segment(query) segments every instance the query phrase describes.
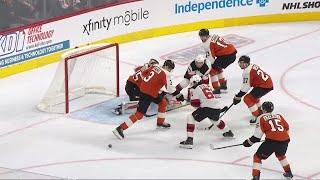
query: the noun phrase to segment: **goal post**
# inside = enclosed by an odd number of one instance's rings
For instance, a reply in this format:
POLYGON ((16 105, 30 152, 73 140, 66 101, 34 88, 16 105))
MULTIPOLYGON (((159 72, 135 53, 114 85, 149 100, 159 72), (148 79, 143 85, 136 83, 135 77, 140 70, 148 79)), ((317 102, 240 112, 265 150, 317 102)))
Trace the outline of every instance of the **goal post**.
POLYGON ((39 110, 47 112, 62 113, 70 113, 70 105, 71 101, 75 100, 76 109, 96 104, 102 100, 116 96, 119 96, 119 45, 115 43, 113 44, 95 44, 73 49, 62 54, 55 74, 50 86, 40 104, 37 106, 39 110), (106 95, 103 97, 97 97, 81 100, 81 98, 87 94, 106 95))

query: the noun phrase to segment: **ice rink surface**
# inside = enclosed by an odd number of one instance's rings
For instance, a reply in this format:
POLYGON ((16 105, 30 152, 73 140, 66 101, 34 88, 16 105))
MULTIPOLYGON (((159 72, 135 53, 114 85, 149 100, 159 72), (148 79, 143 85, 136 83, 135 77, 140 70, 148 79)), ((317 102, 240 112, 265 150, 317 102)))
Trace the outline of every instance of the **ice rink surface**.
MULTIPOLYGON (((167 119, 172 125, 172 129, 165 131, 157 130, 155 118, 149 118, 138 122, 125 132, 126 138, 122 142, 115 138, 111 131, 117 126, 110 124, 95 123, 68 117, 64 115, 43 113, 37 110, 35 106, 40 102, 52 79, 57 65, 57 63, 6 78, 0 80, 0 179, 16 178, 69 178, 73 179, 88 178, 149 178, 161 178, 225 179, 229 178, 246 179, 251 178, 252 156, 260 144, 247 148, 241 146, 213 151, 209 147, 209 143, 217 147, 240 143, 253 134, 254 126, 248 124, 250 114, 243 102, 231 109, 223 118, 235 134, 235 138, 231 139, 223 138, 220 132, 216 129, 212 131, 195 131, 194 149, 188 150, 179 148, 178 143, 186 138, 186 115, 192 112, 193 108, 189 106, 167 113, 167 119), (108 144, 112 144, 113 148, 107 148, 108 144)), ((275 112, 283 114, 289 123, 291 139, 288 150, 287 157, 296 179, 320 179, 320 160, 319 156, 320 148, 319 138, 320 124, 320 97, 318 92, 320 76, 320 22, 301 22, 297 23, 271 24, 212 29, 211 32, 222 36, 235 35, 249 39, 251 43, 238 48, 238 55, 248 54, 252 61, 272 76, 275 89, 261 100, 269 100, 275 103, 275 112)), ((152 57, 160 59, 168 55, 201 44, 196 31, 149 39, 120 45, 120 55, 121 91, 123 95, 125 79, 132 73, 135 65, 143 64, 152 57)), ((238 92, 242 82, 241 77, 242 71, 235 62, 224 72, 228 79, 229 93, 222 96, 221 103, 227 105, 231 104, 234 94, 238 92)), ((267 161, 263 161, 261 179, 282 179, 282 168, 275 157, 271 156, 267 161)), ((174 85, 178 83, 182 78, 188 66, 183 63, 176 62, 174 85)), ((201 127, 207 126, 209 122, 203 122, 197 125, 201 127)))

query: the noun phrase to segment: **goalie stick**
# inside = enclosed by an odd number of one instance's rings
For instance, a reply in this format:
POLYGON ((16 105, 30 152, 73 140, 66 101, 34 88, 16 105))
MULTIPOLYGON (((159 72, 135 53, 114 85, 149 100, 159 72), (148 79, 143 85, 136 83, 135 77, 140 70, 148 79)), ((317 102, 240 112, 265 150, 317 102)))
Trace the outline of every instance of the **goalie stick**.
MULTIPOLYGON (((187 103, 180 105, 182 106, 177 106, 170 109, 168 108, 166 112, 167 112, 178 109, 180 108, 185 107, 191 104, 189 102, 185 102, 187 103)), ((150 114, 145 114, 145 117, 151 117, 157 115, 157 111, 156 113, 150 114)))
MULTIPOLYGON (((204 128, 198 127, 196 128, 199 130, 210 130, 214 125, 214 123, 213 123, 209 126, 204 128)), ((219 116, 219 119, 223 117, 226 113, 233 105, 233 102, 232 104, 228 106, 228 108, 224 111, 222 115, 219 116)))

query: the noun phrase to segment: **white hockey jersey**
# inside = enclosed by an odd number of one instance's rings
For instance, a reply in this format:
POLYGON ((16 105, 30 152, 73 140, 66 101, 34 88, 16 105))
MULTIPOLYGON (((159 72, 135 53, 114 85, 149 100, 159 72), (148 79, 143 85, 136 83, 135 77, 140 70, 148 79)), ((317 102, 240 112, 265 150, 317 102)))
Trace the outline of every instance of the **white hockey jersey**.
POLYGON ((206 84, 202 84, 193 89, 191 89, 191 98, 190 98, 192 107, 193 106, 196 107, 200 106, 201 107, 207 107, 217 109, 221 108, 221 106, 218 100, 217 100, 212 92, 212 89, 206 84))
POLYGON ((205 51, 207 60, 209 60, 210 63, 213 64, 215 60, 211 54, 210 47, 211 40, 211 36, 206 40, 208 41, 203 42, 201 45, 202 49, 205 51))
POLYGON ((167 92, 171 94, 176 90, 175 86, 173 86, 173 76, 171 72, 169 72, 166 70, 162 68, 161 69, 165 72, 166 76, 166 78, 167 84, 166 82, 166 87, 164 86, 161 88, 159 94, 163 91, 167 92))

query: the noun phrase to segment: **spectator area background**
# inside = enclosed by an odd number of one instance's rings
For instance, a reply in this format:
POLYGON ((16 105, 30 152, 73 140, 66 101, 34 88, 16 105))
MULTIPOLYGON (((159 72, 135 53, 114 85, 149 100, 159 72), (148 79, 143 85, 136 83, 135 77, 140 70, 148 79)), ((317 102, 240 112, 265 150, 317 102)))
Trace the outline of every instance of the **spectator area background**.
POLYGON ((320 0, 298 0, 294 2, 287 0, 271 0, 267 1, 245 0, 241 1, 237 0, 163 0, 159 1, 151 0, 0 0, 0 78, 2 78, 22 72, 41 67, 45 65, 59 61, 61 53, 71 48, 97 43, 123 43, 172 34, 193 31, 203 28, 220 28, 234 26, 267 23, 273 23, 303 21, 320 21, 320 0))
POLYGON ((100 6, 106 6, 118 3, 124 3, 129 0, 0 0, 0 32, 13 28, 21 26, 28 25, 35 23, 39 21, 45 20, 58 17, 67 15, 71 15, 75 13, 83 10, 87 10, 94 9, 100 6))

